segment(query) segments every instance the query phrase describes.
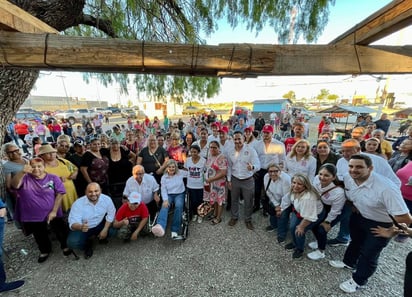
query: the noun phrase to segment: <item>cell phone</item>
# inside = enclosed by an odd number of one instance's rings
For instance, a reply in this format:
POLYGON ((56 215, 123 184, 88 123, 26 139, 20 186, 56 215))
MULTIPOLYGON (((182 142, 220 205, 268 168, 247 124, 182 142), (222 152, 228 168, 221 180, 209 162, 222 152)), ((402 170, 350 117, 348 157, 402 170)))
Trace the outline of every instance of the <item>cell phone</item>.
POLYGON ((392 220, 394 225, 398 228, 402 230, 402 227, 401 226, 395 219, 391 214, 388 214, 391 219, 392 220))

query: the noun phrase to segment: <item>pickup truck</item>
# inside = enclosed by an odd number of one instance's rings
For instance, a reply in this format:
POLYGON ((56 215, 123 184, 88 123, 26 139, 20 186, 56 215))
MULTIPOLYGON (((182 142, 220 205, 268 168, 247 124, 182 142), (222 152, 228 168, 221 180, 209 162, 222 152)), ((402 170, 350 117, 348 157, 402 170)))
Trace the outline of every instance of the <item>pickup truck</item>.
POLYGON ((99 114, 98 113, 91 111, 87 109, 72 109, 66 111, 55 114, 54 117, 58 119, 65 119, 67 120, 72 124, 76 123, 81 121, 84 115, 87 119, 91 119, 95 116, 99 114))

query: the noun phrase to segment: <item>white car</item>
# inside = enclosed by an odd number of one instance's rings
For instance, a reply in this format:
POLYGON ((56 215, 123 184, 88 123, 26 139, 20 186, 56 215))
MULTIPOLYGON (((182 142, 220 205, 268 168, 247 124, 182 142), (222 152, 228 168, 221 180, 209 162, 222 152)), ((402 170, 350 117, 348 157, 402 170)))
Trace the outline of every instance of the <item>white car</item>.
POLYGON ((101 114, 105 116, 105 115, 110 116, 112 115, 112 110, 105 108, 103 108, 97 107, 93 109, 93 111, 99 114, 101 113, 101 114))

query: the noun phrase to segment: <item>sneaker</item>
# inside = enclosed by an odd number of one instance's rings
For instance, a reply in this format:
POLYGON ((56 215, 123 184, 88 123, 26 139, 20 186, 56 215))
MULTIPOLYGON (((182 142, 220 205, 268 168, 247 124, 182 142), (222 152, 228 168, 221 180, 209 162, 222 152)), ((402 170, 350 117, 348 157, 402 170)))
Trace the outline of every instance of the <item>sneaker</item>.
POLYGON ((193 222, 197 221, 198 217, 198 215, 193 215, 192 219, 192 223, 193 222))
POLYGON ((311 242, 308 244, 309 248, 313 250, 317 250, 318 248, 318 242, 316 241, 312 241, 314 242, 311 242))
POLYGON ((354 270, 354 268, 345 264, 343 261, 337 260, 330 260, 329 262, 330 266, 334 267, 335 268, 341 269, 345 268, 350 270, 354 270))
POLYGON ((176 232, 171 232, 171 236, 172 240, 182 240, 183 238, 183 236, 182 235, 178 235, 178 233, 176 232))
POLYGON ((269 225, 270 226, 268 226, 264 229, 268 232, 274 232, 276 228, 273 228, 273 227, 269 225))
POLYGON ((362 286, 358 285, 352 278, 340 284, 339 286, 341 290, 347 293, 354 293, 358 290, 362 288, 362 286))
POLYGON ((316 250, 312 252, 307 254, 307 257, 312 260, 319 260, 325 258, 325 253, 317 249, 318 250, 316 250))
POLYGON ((7 283, 3 283, 0 287, 0 292, 4 292, 11 291, 15 290, 23 286, 25 282, 24 280, 20 280, 16 281, 7 283))
POLYGON ((199 224, 203 222, 203 218, 199 216, 198 216, 197 220, 197 224, 198 222, 199 224))
POLYGON ((293 259, 297 259, 302 258, 303 254, 303 250, 297 249, 295 249, 292 255, 292 256, 293 259))
POLYGON ((344 246, 345 246, 345 247, 349 245, 349 242, 343 242, 336 239, 332 239, 327 241, 327 244, 333 247, 344 246))
POLYGON ((152 233, 157 237, 163 237, 165 233, 164 229, 163 228, 160 224, 156 224, 156 225, 152 227, 152 233))
POLYGON ((290 250, 294 249, 295 247, 294 243, 292 242, 289 243, 285 245, 285 249, 290 250))
POLYGON ((277 238, 277 240, 278 244, 282 244, 285 243, 285 239, 283 238, 277 238))

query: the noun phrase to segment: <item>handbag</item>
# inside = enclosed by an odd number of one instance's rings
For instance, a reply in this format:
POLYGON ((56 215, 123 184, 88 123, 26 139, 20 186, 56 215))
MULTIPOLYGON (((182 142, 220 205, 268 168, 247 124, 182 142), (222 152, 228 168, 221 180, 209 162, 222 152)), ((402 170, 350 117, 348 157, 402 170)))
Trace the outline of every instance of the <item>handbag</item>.
POLYGON ((213 210, 214 212, 214 207, 207 201, 205 201, 199 205, 197 209, 197 212, 200 217, 204 217, 211 213, 213 210))

